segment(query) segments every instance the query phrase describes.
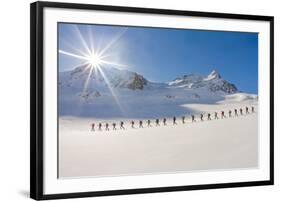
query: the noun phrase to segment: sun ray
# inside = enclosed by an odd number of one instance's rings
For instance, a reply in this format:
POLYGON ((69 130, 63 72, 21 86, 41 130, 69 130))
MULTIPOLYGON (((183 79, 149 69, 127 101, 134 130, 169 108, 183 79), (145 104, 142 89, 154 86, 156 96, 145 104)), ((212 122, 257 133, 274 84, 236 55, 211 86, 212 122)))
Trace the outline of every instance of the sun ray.
POLYGON ((97 69, 101 74, 105 81, 109 89, 110 90, 113 97, 121 112, 124 113, 124 110, 120 102, 119 101, 117 93, 116 93, 112 87, 112 86, 104 71, 102 69, 100 65, 97 65, 97 69))
POLYGON ((127 30, 127 28, 123 28, 108 44, 98 53, 101 55, 102 55, 114 44, 122 37, 127 30))
POLYGON ((72 50, 84 56, 88 54, 83 51, 79 49, 74 47, 73 44, 70 43, 64 39, 62 39, 62 41, 64 44, 65 45, 72 50))
POLYGON ((88 32, 88 36, 90 44, 90 48, 91 52, 95 53, 95 45, 94 38, 94 34, 90 25, 87 26, 88 32))
MULTIPOLYGON (((77 68, 82 67, 89 64, 87 63, 89 62, 85 62, 83 63, 79 63, 79 64, 72 67, 71 69, 73 69, 73 70, 77 68)), ((86 70, 84 69, 83 69, 82 73, 86 70)))
POLYGON ((91 51, 86 42, 78 26, 77 25, 73 25, 74 27, 75 32, 76 30, 77 35, 81 42, 87 52, 87 54, 91 54, 91 51))
POLYGON ((94 34, 92 28, 89 26, 86 27, 86 33, 87 41, 83 36, 82 32, 77 25, 72 26, 81 44, 80 48, 84 50, 78 50, 74 48, 72 44, 65 44, 76 52, 71 52, 63 50, 59 50, 59 53, 72 57, 77 58, 82 60, 81 64, 75 67, 84 66, 86 67, 81 70, 83 74, 87 73, 85 80, 81 89, 81 94, 87 93, 88 88, 92 88, 91 83, 91 78, 93 73, 97 79, 102 78, 106 85, 107 85, 108 89, 117 105, 120 111, 120 112, 124 114, 124 109, 119 100, 118 90, 114 87, 113 87, 107 74, 104 68, 110 68, 110 66, 115 67, 127 67, 127 65, 117 63, 111 60, 110 59, 111 54, 109 50, 112 46, 118 42, 118 41, 124 34, 127 30, 127 28, 120 30, 103 48, 102 45, 103 38, 102 37, 98 44, 94 39, 94 34), (77 52, 78 54, 74 53, 77 52))
POLYGON ((103 64, 112 65, 110 66, 124 67, 129 67, 126 65, 113 62, 110 62, 105 60, 101 60, 102 65, 103 64))
POLYGON ((72 53, 62 50, 59 50, 59 53, 70 56, 81 59, 86 60, 87 60, 87 57, 86 57, 72 53))
POLYGON ((90 64, 88 64, 85 69, 91 68, 89 70, 89 74, 88 74, 86 79, 84 85, 82 93, 83 95, 86 91, 87 92, 89 81, 92 74, 93 70, 95 67, 94 67, 90 64))
POLYGON ((98 75, 97 68, 98 67, 94 66, 93 70, 94 72, 94 76, 95 74, 97 79, 98 77, 98 75))
POLYGON ((98 39, 95 44, 96 44, 95 51, 95 53, 100 53, 102 45, 104 41, 104 34, 102 33, 100 33, 99 41, 98 39))
POLYGON ((107 58, 111 56, 112 55, 109 54, 105 55, 101 55, 99 56, 101 60, 102 59, 107 58))

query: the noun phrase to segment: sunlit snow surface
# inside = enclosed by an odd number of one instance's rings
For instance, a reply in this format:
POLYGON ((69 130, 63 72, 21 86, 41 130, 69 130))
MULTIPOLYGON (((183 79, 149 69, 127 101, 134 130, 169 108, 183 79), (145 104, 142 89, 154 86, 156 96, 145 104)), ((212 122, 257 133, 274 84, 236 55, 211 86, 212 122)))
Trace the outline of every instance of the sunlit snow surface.
POLYGON ((147 82, 143 89, 137 89, 133 90, 126 87, 136 75, 132 72, 113 68, 104 71, 107 78, 107 83, 99 74, 93 74, 89 80, 87 88, 83 91, 87 74, 83 69, 60 73, 59 82, 59 177, 94 177, 159 173, 194 172, 204 170, 253 169, 258 167, 258 96, 237 91, 231 93, 209 90, 213 87, 224 85, 224 81, 218 73, 213 71, 205 77, 198 75, 189 75, 177 78, 171 82, 163 83, 147 82), (228 111, 232 109, 232 117, 235 109, 242 108, 244 113, 246 105, 251 109, 253 105, 256 112, 229 118, 228 111), (224 111, 228 118, 214 120, 214 113, 224 111), (125 123, 125 131, 119 128, 120 120, 125 123), (138 128, 139 119, 144 121, 144 128, 138 128), (109 132, 104 130, 104 123, 109 123, 110 128, 109 132), (146 124, 147 119, 152 120, 152 127, 148 128, 146 124), (193 113, 196 117, 196 122, 192 124, 190 118, 193 113), (172 116, 177 116, 177 125, 172 124, 172 116), (162 121, 164 117, 168 119, 167 126, 162 125, 162 121), (160 126, 155 126, 155 118, 160 118, 160 126), (103 123, 102 131, 97 130, 98 123, 103 123), (112 123, 117 123, 117 130, 112 131, 112 123), (182 125, 181 116, 186 116, 186 123, 182 125), (91 131, 91 123, 96 123, 95 131, 91 131), (132 119, 136 124, 133 130, 130 125, 132 119), (199 114, 204 114, 204 121, 200 121, 199 114), (209 112, 212 120, 206 120, 209 112), (112 84, 111 89, 107 85, 108 81, 112 84))
MULTIPOLYGON (((120 130, 118 125, 116 131, 112 131, 112 122, 120 123, 115 120, 110 121, 108 120, 70 117, 64 117, 59 119, 59 177, 84 177, 92 176, 96 177, 126 175, 151 174, 183 172, 209 171, 216 170, 249 169, 256 169, 258 165, 258 112, 236 117, 207 121, 205 116, 204 122, 200 121, 198 116, 196 123, 192 123, 189 117, 185 124, 181 124, 181 120, 177 120, 177 125, 173 125, 170 118, 167 126, 160 125, 156 127, 154 121, 152 127, 148 128, 145 123, 143 129, 139 129, 137 125, 134 130, 130 127, 129 120, 125 120, 125 126, 126 130, 120 130), (110 122, 110 131, 91 131, 91 122, 100 123, 110 122)), ((256 103, 247 103, 240 104, 204 105, 193 104, 189 107, 197 109, 199 108, 210 112, 224 109, 235 108, 251 104, 257 108, 256 103)))
POLYGON ((217 72, 213 71, 205 77, 198 75, 190 74, 177 78, 173 81, 165 83, 158 83, 149 81, 137 73, 126 70, 122 70, 115 68, 108 68, 103 70, 103 76, 98 72, 93 72, 88 80, 89 70, 80 67, 68 72, 61 72, 59 76, 59 116, 70 116, 96 118, 110 119, 127 118, 135 118, 140 119, 168 117, 186 115, 198 112, 198 110, 195 111, 186 104, 213 104, 227 100, 237 102, 244 100, 257 100, 257 96, 245 93, 240 93, 233 84, 231 84, 224 80, 217 72), (137 77, 142 79, 144 84, 142 89, 133 89, 128 88, 137 77), (85 81, 88 81, 86 89, 85 87, 85 81), (217 90, 221 88, 226 91, 217 90))

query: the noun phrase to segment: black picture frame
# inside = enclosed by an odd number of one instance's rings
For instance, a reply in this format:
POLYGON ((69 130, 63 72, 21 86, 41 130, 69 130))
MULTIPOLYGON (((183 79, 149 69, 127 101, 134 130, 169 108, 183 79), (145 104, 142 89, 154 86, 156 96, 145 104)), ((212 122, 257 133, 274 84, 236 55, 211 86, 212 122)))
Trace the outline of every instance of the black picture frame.
POLYGON ((256 186, 265 185, 274 185, 274 84, 274 17, 270 16, 246 15, 222 13, 188 11, 178 10, 157 9, 129 7, 94 5, 70 3, 46 2, 36 2, 31 4, 30 11, 30 77, 30 81, 31 87, 30 91, 31 95, 30 100, 30 144, 30 197, 37 200, 56 199, 101 196, 113 195, 136 194, 163 192, 181 191, 205 189, 210 189, 236 187, 256 186), (231 183, 194 185, 184 186, 162 187, 122 190, 100 191, 86 192, 58 194, 45 195, 43 191, 43 162, 44 164, 43 157, 43 105, 44 103, 43 94, 43 17, 44 19, 43 10, 45 7, 53 8, 91 10, 112 11, 138 13, 173 15, 186 16, 209 17, 244 20, 267 21, 270 23, 270 110, 270 179, 265 181, 255 181, 231 183))

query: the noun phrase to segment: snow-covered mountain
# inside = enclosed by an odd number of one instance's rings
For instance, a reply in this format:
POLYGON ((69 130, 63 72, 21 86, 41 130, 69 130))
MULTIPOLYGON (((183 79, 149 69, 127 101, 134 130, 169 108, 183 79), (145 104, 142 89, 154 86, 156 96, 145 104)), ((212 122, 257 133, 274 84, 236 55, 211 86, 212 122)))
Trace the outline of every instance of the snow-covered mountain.
MULTIPOLYGON (((183 106, 189 103, 203 103, 211 104, 225 100, 228 95, 232 95, 234 101, 237 93, 239 98, 241 95, 235 85, 223 79, 217 71, 212 71, 209 75, 205 76, 193 74, 185 75, 168 82, 162 83, 151 82, 142 75, 132 71, 115 68, 104 68, 100 70, 91 69, 86 66, 80 66, 73 70, 59 73, 59 111, 60 115, 99 117, 105 118, 110 117, 146 117, 169 116, 180 114, 191 113, 192 111, 183 106)), ((246 99, 257 99, 256 95, 245 94, 246 99)))
POLYGON ((191 74, 176 78, 176 79, 168 83, 169 86, 182 87, 188 88, 191 89, 206 88, 210 90, 212 92, 216 92, 218 91, 223 92, 228 94, 232 93, 236 93, 238 91, 235 85, 230 83, 222 78, 218 72, 214 70, 206 77, 204 77, 200 75, 191 74))
POLYGON ((88 88, 102 88, 106 87, 113 88, 127 88, 133 90, 141 90, 149 83, 143 76, 134 72, 126 70, 114 68, 106 68, 101 71, 99 71, 89 68, 85 65, 76 68, 71 71, 61 72, 59 76, 59 82, 60 86, 65 86, 74 88, 79 89, 84 88, 85 83, 88 79, 88 88))
POLYGON ((143 90, 146 88, 150 88, 162 86, 163 87, 172 87, 194 89, 202 88, 206 88, 213 92, 220 91, 226 93, 235 93, 238 91, 235 85, 230 83, 222 78, 218 72, 214 70, 208 75, 205 77, 198 75, 194 74, 184 75, 166 83, 154 83, 149 81, 141 75, 135 72, 114 68, 107 68, 102 70, 103 72, 99 71, 95 71, 90 69, 85 66, 81 66, 71 71, 63 72, 60 73, 59 77, 60 83, 59 81, 60 86, 65 86, 73 88, 80 89, 84 88, 86 79, 88 82, 88 88, 99 88, 103 87, 114 88, 127 88, 133 90, 143 90))

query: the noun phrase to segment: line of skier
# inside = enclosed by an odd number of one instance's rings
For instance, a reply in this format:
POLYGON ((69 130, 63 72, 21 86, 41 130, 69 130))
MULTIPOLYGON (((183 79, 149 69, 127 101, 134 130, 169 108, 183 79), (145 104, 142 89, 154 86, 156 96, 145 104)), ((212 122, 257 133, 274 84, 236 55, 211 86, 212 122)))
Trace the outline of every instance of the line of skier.
MULTIPOLYGON (((98 123, 97 127, 94 122, 91 125, 91 129, 92 131, 99 130, 97 131, 102 131, 103 127, 104 126, 105 131, 109 131, 110 129, 110 125, 109 123, 105 123, 104 125, 102 123, 98 123)), ((239 111, 237 109, 231 110, 228 111, 228 117, 230 118, 234 116, 236 117, 240 115, 244 115, 243 110, 243 108, 240 108, 239 111), (232 112, 233 113, 235 114, 233 116, 232 112)), ((138 128, 144 128, 144 126, 145 122, 142 120, 136 121, 132 120, 130 123, 130 127, 133 129, 137 127, 137 123, 138 121, 138 128)), ((163 118, 162 120, 158 119, 155 119, 155 126, 158 127, 162 122, 162 125, 166 126, 167 124, 167 118, 163 118)), ((146 121, 146 125, 148 128, 153 127, 152 125, 152 121, 150 119, 146 121)), ((124 123, 123 121, 120 121, 119 128, 121 130, 125 130, 124 123)), ((220 118, 222 119, 226 118, 225 111, 221 111, 220 114, 220 118)), ((177 118, 175 115, 172 119, 172 123, 173 125, 177 125, 177 118)), ((186 116, 182 116, 180 119, 182 124, 186 124, 186 116)), ((117 130, 117 125, 115 122, 111 124, 112 128, 112 130, 117 130)), ((219 119, 219 114, 218 112, 214 112, 214 119, 219 119)), ((251 112, 250 111, 249 107, 245 107, 245 114, 249 114, 251 112)), ((195 115, 191 115, 191 122, 196 122, 196 118, 195 115)), ((207 120, 212 120, 211 113, 207 113, 207 120)), ((204 115, 202 112, 200 115, 200 121, 204 121, 204 115)), ((254 107, 252 105, 251 110, 253 114, 255 111, 254 107)))

